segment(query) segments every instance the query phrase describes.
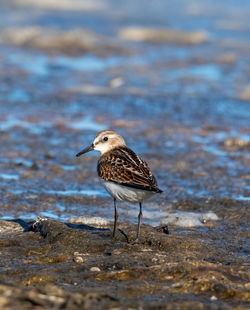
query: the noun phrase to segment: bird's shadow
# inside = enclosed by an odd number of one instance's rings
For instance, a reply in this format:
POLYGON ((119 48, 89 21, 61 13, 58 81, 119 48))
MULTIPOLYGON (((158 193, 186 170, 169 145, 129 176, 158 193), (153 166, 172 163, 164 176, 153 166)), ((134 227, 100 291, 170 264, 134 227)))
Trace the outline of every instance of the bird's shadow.
MULTIPOLYGON (((95 227, 84 224, 65 223, 64 224, 70 228, 75 229, 85 230, 92 231, 97 233, 98 232, 103 232, 112 231, 108 228, 103 228, 95 227)), ((129 243, 129 240, 127 235, 123 230, 119 229, 116 231, 119 231, 125 238, 127 243, 129 243)))
POLYGON ((111 230, 107 228, 103 228, 91 226, 84 224, 79 224, 64 222, 64 224, 68 227, 72 229, 77 229, 91 231, 97 231, 95 232, 102 231, 109 231, 111 230))
POLYGON ((9 219, 5 221, 19 224, 22 227, 24 232, 26 232, 30 231, 30 227, 36 222, 32 220, 33 221, 27 221, 17 218, 19 219, 9 219))
MULTIPOLYGON (((90 231, 94 233, 103 232, 110 232, 112 231, 108 228, 104 228, 96 227, 84 224, 80 224, 65 222, 59 222, 65 224, 67 227, 75 230, 77 229, 79 230, 90 231)), ((19 224, 22 227, 24 232, 28 232, 33 230, 33 226, 36 222, 36 220, 28 221, 22 220, 24 219, 10 219, 6 221, 15 223, 19 224)), ((119 229, 118 228, 117 232, 119 231, 124 237, 125 238, 127 243, 129 243, 129 240, 127 235, 123 230, 119 229)), ((102 234, 101 234, 101 235, 105 236, 102 234)))

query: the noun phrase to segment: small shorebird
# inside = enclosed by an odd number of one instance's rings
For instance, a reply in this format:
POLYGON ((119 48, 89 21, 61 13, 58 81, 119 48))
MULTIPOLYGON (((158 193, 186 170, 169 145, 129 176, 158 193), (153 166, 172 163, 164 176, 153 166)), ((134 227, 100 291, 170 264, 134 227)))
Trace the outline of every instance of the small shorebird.
POLYGON ((140 209, 138 217, 138 221, 136 239, 139 238, 142 213, 142 201, 149 198, 154 194, 163 192, 157 187, 157 182, 147 163, 126 146, 124 139, 119 134, 114 131, 108 130, 104 130, 97 134, 92 144, 84 149, 76 155, 78 157, 90 151, 95 150, 100 152, 101 156, 99 159, 97 167, 97 171, 102 183, 107 191, 114 199, 114 215, 113 238, 115 237, 118 215, 116 201, 117 199, 139 204, 140 209))

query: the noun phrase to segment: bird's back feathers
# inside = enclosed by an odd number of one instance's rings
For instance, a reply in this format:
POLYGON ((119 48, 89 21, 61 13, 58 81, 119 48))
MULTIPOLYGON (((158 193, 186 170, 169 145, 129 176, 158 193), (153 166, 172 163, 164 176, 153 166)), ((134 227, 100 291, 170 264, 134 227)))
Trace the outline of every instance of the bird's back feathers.
POLYGON ((98 174, 102 179, 120 184, 125 186, 152 192, 159 193, 163 192, 157 187, 157 182, 148 165, 145 161, 135 154, 132 150, 125 146, 123 147, 115 148, 101 156, 98 162, 97 169, 98 174))

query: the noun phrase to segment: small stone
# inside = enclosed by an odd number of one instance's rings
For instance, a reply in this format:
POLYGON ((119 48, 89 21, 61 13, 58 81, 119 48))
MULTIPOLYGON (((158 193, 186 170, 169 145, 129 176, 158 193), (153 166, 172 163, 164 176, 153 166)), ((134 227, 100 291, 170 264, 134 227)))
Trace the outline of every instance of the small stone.
POLYGON ((77 263, 83 263, 84 261, 83 257, 81 256, 77 256, 73 258, 73 261, 77 263))
POLYGON ((110 81, 110 87, 113 88, 117 88, 123 85, 124 83, 124 79, 122 77, 118 77, 113 79, 110 81))
POLYGON ((229 149, 230 150, 234 150, 232 151, 239 150, 250 150, 250 141, 248 140, 241 139, 237 137, 233 137, 235 138, 230 138, 225 140, 224 143, 225 147, 229 149))
POLYGON ((43 156, 47 159, 53 159, 56 157, 54 155, 50 153, 47 153, 43 156))
POLYGON ((95 272, 100 272, 101 271, 99 267, 92 267, 91 266, 90 271, 95 272))
POLYGON ((38 166, 37 162, 33 162, 33 163, 30 167, 29 169, 32 170, 37 171, 35 170, 39 170, 39 164, 38 166))
POLYGON ((165 234, 169 234, 169 230, 167 225, 163 225, 165 226, 160 226, 159 229, 156 230, 165 234))
POLYGON ((121 251, 117 249, 116 249, 111 253, 114 255, 120 255, 121 253, 121 251))

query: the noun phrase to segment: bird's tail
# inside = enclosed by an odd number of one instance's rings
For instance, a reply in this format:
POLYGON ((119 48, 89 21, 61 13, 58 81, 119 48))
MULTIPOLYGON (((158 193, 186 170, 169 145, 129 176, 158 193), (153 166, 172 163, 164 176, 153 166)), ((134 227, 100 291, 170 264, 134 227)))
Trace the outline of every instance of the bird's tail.
POLYGON ((154 189, 155 193, 163 193, 163 190, 162 190, 157 187, 155 188, 154 189))

